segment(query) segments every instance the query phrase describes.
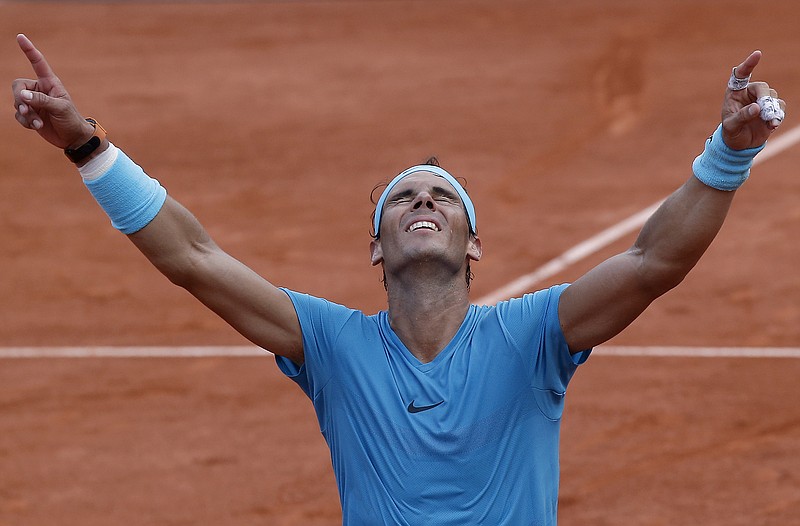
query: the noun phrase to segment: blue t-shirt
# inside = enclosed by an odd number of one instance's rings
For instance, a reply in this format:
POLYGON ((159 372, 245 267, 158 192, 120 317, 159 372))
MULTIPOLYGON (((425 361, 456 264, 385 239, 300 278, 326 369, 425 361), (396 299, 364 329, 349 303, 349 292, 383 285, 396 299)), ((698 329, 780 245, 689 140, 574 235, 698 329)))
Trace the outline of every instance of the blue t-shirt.
POLYGON ((565 284, 491 306, 471 305, 457 334, 432 362, 423 363, 414 357, 391 328, 385 311, 369 316, 326 300, 286 290, 298 314, 303 335, 305 362, 301 368, 286 358, 276 357, 279 368, 300 386, 314 403, 320 429, 329 446, 346 526, 377 525, 556 525, 559 472, 559 431, 566 387, 578 365, 588 359, 589 351, 570 356, 558 319, 558 301, 565 284))

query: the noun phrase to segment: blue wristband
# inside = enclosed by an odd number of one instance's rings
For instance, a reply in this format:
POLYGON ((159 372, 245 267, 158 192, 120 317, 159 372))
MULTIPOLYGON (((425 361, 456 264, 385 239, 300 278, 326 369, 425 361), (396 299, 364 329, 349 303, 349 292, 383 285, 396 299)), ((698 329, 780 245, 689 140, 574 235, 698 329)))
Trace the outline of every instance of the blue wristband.
POLYGON ((111 220, 112 226, 125 234, 133 234, 148 225, 158 213, 165 202, 167 193, 157 180, 151 178, 123 152, 119 150, 118 156, 107 172, 95 179, 83 181, 86 186, 111 220))
POLYGON ((753 158, 764 148, 765 144, 755 148, 740 150, 733 150, 725 144, 722 135, 722 125, 720 125, 706 142, 704 152, 695 158, 692 167, 694 175, 706 185, 724 191, 732 191, 738 189, 749 176, 753 158))

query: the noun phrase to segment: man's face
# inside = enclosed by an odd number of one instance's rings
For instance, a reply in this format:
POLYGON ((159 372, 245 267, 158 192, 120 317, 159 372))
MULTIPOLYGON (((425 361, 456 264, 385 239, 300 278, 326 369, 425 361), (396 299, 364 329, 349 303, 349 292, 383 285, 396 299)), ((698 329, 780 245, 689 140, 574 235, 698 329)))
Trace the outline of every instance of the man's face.
POLYGON ((380 227, 379 238, 371 243, 372 265, 384 263, 387 273, 394 271, 396 267, 416 261, 437 259, 449 265, 464 265, 467 259, 480 259, 480 242, 476 236, 472 236, 463 204, 455 189, 443 178, 429 172, 417 172, 405 177, 393 187, 385 202, 380 227))

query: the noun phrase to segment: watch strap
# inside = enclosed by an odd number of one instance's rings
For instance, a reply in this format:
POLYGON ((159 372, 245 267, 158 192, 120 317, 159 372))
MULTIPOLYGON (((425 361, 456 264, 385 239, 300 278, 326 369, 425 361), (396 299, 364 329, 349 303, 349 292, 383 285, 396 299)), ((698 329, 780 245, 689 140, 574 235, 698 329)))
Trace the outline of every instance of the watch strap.
POLYGON ((92 137, 85 143, 77 148, 68 148, 64 150, 65 155, 74 163, 77 163, 82 161, 91 155, 102 143, 102 142, 106 137, 106 131, 94 118, 86 118, 85 120, 94 126, 95 131, 92 137))

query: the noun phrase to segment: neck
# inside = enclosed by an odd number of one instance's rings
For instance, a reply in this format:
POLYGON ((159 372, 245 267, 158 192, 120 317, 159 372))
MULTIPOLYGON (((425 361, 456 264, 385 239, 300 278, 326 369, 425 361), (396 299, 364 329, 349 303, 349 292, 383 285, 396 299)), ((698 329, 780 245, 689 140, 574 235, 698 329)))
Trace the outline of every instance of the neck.
POLYGON ((387 277, 388 305, 389 320, 391 327, 413 355, 424 363, 432 361, 452 339, 462 323, 469 307, 469 298, 467 285, 463 273, 450 279, 442 279, 441 275, 432 274, 422 269, 412 275, 387 277))

